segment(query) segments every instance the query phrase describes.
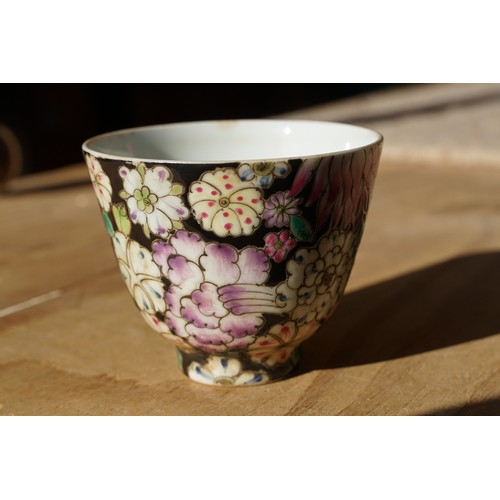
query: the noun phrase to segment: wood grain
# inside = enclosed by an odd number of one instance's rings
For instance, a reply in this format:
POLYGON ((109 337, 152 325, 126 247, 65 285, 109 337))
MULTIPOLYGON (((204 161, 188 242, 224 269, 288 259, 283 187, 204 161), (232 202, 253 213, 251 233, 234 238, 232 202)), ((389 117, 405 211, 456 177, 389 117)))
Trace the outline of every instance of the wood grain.
POLYGON ((500 309, 498 305, 500 274, 500 170, 496 166, 456 169, 453 164, 436 166, 382 162, 365 233, 347 292, 335 316, 303 346, 303 361, 293 377, 266 386, 235 389, 204 387, 189 381, 177 369, 174 348, 145 325, 121 280, 90 184, 1 196, 0 311, 18 305, 20 309, 0 318, 0 414, 11 415, 379 415, 500 414, 500 309), (51 298, 23 309, 20 304, 53 291, 60 291, 51 298))

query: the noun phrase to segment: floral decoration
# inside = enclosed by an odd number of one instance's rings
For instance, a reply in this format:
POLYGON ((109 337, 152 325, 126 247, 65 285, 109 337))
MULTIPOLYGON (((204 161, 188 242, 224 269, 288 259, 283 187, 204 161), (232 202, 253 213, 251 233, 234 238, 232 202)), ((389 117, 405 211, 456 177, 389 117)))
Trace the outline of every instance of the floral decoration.
POLYGON ((195 217, 205 230, 214 232, 218 236, 224 237, 229 235, 233 236, 248 235, 253 233, 260 223, 260 215, 264 208, 261 190, 255 187, 252 183, 241 180, 235 169, 225 168, 207 172, 197 181, 191 184, 188 196, 188 200, 192 208, 195 217))
POLYGON ((113 237, 115 230, 110 219, 108 215, 105 211, 103 211, 101 212, 105 227, 110 237, 113 237))
POLYGON ((124 204, 120 203, 121 204, 112 204, 112 211, 113 217, 115 221, 116 226, 121 233, 128 237, 131 231, 131 223, 128 217, 126 208, 124 204))
POLYGON ((267 228, 276 227, 290 226, 290 217, 300 212, 298 206, 302 200, 296 198, 292 198, 289 194, 289 191, 280 191, 271 195, 265 202, 265 208, 262 215, 265 220, 265 224, 267 228))
POLYGON ((245 181, 251 181, 256 185, 264 189, 271 186, 275 178, 282 178, 287 176, 290 170, 290 166, 288 162, 282 161, 273 162, 269 161, 259 161, 261 162, 247 163, 242 163, 238 168, 238 173, 241 179, 245 181))
POLYGON ((269 380, 269 376, 265 373, 261 371, 257 371, 243 370, 241 362, 235 358, 215 356, 209 356, 206 364, 202 364, 194 360, 189 366, 187 371, 190 378, 198 382, 209 385, 255 385, 264 383, 269 380))
POLYGON ((321 239, 315 248, 302 248, 296 252, 293 259, 287 263, 287 281, 278 287, 278 300, 283 302, 291 313, 292 319, 296 320, 299 326, 314 321, 321 322, 328 318, 337 304, 346 284, 353 261, 355 233, 334 231, 321 239))
POLYGON ((150 314, 144 311, 140 311, 143 317, 150 327, 160 334, 165 338, 173 342, 180 348, 184 351, 190 352, 195 350, 182 338, 183 337, 172 334, 170 330, 164 322, 157 318, 155 314, 150 314))
POLYGON ((356 230, 360 225, 366 213, 380 154, 380 147, 377 145, 372 148, 360 150, 348 155, 343 154, 337 156, 306 159, 300 166, 290 190, 290 195, 295 196, 304 190, 306 186, 312 179, 312 186, 305 206, 317 205, 317 229, 323 227, 328 220, 332 228, 349 229, 356 230))
POLYGON ((296 244, 296 240, 291 237, 289 231, 283 230, 278 233, 269 233, 264 237, 265 245, 264 249, 267 255, 273 260, 278 263, 282 262, 290 250, 294 248, 296 244))
POLYGON ((262 362, 271 367, 276 365, 285 363, 290 357, 290 356, 300 343, 312 335, 319 328, 319 323, 314 320, 299 327, 294 321, 289 321, 283 324, 274 325, 265 335, 259 336, 249 350, 249 357, 256 362, 262 362))
POLYGON ((172 182, 172 173, 167 167, 157 166, 146 168, 143 162, 135 168, 129 168, 123 165, 119 169, 119 174, 123 180, 123 189, 119 196, 126 200, 132 222, 142 226, 146 236, 150 237, 150 233, 160 236, 165 236, 174 229, 179 229, 183 227, 181 221, 189 216, 189 211, 184 205, 180 196, 184 189, 181 184, 172 182))
POLYGON ((151 253, 137 242, 127 238, 123 233, 116 231, 112 237, 113 245, 121 273, 130 292, 140 310, 150 314, 157 312, 165 312, 166 308, 164 298, 165 290, 161 278, 161 274, 160 270, 153 260, 151 253))
POLYGON ((110 208, 112 193, 112 189, 109 177, 107 175, 103 170, 101 165, 97 158, 86 154, 85 158, 88 167, 93 188, 95 192, 98 201, 102 209, 107 212, 110 208))
POLYGON ((181 367, 195 381, 214 385, 253 385, 284 377, 296 364, 299 344, 313 334, 335 309, 343 292, 352 267, 381 150, 374 147, 335 156, 292 161, 298 167, 289 191, 283 179, 291 174, 291 165, 285 161, 232 163, 230 168, 223 165, 198 174, 184 174, 184 166, 135 163, 85 157, 107 231, 111 237, 120 270, 127 287, 145 320, 155 331, 176 344, 181 367), (113 191, 110 179, 121 186, 113 191), (252 236, 234 240, 226 237, 252 236))
POLYGON ((208 352, 244 349, 255 340, 255 336, 263 323, 263 313, 278 311, 274 289, 264 284, 269 276, 270 264, 265 251, 250 246, 239 251, 230 245, 215 243, 205 243, 198 234, 181 230, 171 237, 168 243, 158 240, 153 243, 153 258, 171 284, 164 297, 168 306, 165 321, 170 330, 176 335, 185 336, 190 344, 208 352))

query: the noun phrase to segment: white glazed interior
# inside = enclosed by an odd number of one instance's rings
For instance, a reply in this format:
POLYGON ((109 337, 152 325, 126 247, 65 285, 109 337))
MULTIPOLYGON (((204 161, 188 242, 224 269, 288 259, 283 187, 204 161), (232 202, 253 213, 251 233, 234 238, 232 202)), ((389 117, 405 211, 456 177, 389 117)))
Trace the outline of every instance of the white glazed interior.
POLYGON ((194 162, 223 162, 288 158, 298 158, 335 153, 361 148, 378 142, 383 139, 377 132, 360 127, 347 124, 315 121, 273 120, 240 120, 189 122, 137 128, 119 131, 101 135, 88 140, 83 145, 84 151, 100 157, 125 160, 168 161, 187 163, 194 162))

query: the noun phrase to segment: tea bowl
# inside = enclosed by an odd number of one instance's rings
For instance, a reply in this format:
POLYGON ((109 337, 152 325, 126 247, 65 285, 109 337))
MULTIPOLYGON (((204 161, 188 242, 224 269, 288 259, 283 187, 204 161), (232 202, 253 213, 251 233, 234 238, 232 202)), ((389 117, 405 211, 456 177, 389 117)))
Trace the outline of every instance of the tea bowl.
POLYGON ((189 122, 137 128, 107 133, 87 140, 81 147, 123 279, 140 313, 151 328, 176 344, 179 366, 188 377, 203 384, 243 386, 261 384, 286 377, 299 362, 298 346, 315 332, 333 314, 344 291, 360 241, 384 140, 377 132, 352 125, 328 122, 272 119, 189 122))

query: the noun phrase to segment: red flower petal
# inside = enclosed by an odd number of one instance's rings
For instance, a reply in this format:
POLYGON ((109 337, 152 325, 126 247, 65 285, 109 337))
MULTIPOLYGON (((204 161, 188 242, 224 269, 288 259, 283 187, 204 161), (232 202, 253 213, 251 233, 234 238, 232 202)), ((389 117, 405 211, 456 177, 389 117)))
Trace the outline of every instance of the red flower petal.
POLYGON ((329 203, 329 193, 330 192, 326 191, 321 198, 317 210, 317 227, 322 228, 325 223, 331 215, 331 206, 329 203))
POLYGON ((279 239, 282 243, 283 242, 287 241, 290 237, 289 232, 285 230, 279 233, 279 239))
POLYGON ((273 260, 278 263, 282 261, 285 256, 287 252, 282 248, 277 251, 276 252, 273 257, 273 260))
POLYGON ((277 237, 276 233, 268 233, 264 238, 266 245, 274 245, 278 240, 278 235, 277 237))
POLYGON ((317 201, 320 196, 324 193, 325 189, 328 189, 328 184, 329 170, 333 159, 322 158, 319 162, 315 173, 312 190, 311 190, 306 206, 310 206, 317 201))
POLYGON ((306 160, 299 168, 291 188, 289 192, 289 196, 293 197, 294 196, 303 190, 305 186, 309 181, 312 175, 316 170, 318 166, 318 160, 306 160))

